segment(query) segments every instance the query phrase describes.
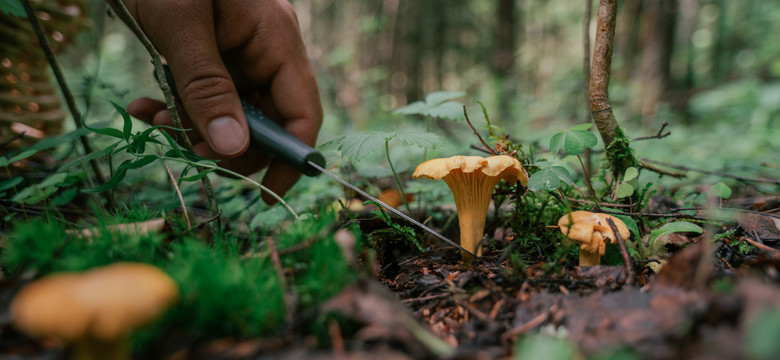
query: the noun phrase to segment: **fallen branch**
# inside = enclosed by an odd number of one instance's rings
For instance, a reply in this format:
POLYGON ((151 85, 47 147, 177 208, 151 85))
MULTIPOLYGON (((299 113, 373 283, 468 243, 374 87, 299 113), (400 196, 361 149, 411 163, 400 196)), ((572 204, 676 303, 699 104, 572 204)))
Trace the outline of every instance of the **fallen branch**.
POLYGON ((714 175, 722 177, 731 178, 736 179, 741 181, 761 183, 780 184, 780 179, 756 178, 737 175, 730 174, 722 172, 702 169, 694 168, 686 166, 669 163, 655 160, 647 159, 641 159, 643 162, 652 163, 667 167, 673 168, 678 170, 687 171, 697 172, 710 175, 714 175))
POLYGON ((627 247, 624 240, 620 234, 614 222, 611 218, 608 218, 607 221, 616 239, 618 244, 624 261, 624 265, 627 278, 625 284, 628 285, 633 285, 635 275, 634 273, 630 255, 628 252, 627 247))

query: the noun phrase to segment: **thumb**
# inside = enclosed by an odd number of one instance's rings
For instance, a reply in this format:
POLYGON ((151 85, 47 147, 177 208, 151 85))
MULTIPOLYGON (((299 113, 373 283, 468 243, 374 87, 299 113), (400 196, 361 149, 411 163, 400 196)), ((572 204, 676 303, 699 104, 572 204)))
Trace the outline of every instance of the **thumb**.
POLYGON ((213 19, 209 11, 192 11, 189 18, 169 41, 161 41, 161 51, 165 55, 175 80, 180 99, 188 116, 195 128, 213 151, 213 154, 202 154, 208 157, 232 157, 242 154, 249 145, 248 129, 238 94, 232 79, 220 56, 215 37, 213 19))

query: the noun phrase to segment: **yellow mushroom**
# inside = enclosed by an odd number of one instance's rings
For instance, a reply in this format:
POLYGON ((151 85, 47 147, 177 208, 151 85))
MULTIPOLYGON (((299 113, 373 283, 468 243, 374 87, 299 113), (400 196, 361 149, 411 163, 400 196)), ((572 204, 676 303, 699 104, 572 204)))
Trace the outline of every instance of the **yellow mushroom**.
POLYGON ((133 330, 149 323, 177 301, 179 294, 178 287, 171 278, 158 268, 146 264, 132 263, 119 263, 95 269, 79 274, 69 273, 54 274, 38 280, 24 287, 16 296, 11 305, 11 315, 14 325, 22 331, 32 336, 56 339, 68 345, 72 359, 82 360, 113 359, 121 360, 130 359, 129 336, 133 330))
MULTIPOLYGON (((460 245, 478 256, 482 255, 482 249, 479 245, 483 236, 486 216, 494 187, 503 179, 512 185, 519 180, 524 187, 527 183, 527 176, 518 160, 508 155, 501 155, 484 158, 479 156, 457 156, 429 160, 419 164, 413 174, 414 178, 443 179, 453 193, 460 226, 460 245)), ((464 260, 469 261, 470 257, 463 253, 464 260)))
POLYGON ((616 217, 607 214, 599 213, 593 213, 586 211, 574 211, 561 217, 558 223, 560 231, 568 238, 579 243, 580 248, 579 255, 579 266, 586 266, 599 265, 602 254, 604 255, 607 241, 615 244, 616 238, 606 219, 611 219, 615 224, 622 239, 627 240, 630 236, 630 232, 624 223, 616 217))

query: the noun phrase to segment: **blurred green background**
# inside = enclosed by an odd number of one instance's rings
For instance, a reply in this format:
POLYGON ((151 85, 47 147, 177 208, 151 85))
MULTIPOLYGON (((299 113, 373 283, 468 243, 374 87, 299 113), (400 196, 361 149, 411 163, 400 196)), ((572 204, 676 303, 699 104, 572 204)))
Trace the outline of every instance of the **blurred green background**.
MULTIPOLYGON (((294 0, 299 21, 318 80, 326 116, 320 139, 321 143, 344 133, 358 131, 413 131, 426 128, 424 119, 391 114, 393 110, 440 90, 465 91, 467 95, 459 100, 469 106, 471 119, 480 127, 482 116, 477 101, 485 103, 492 121, 504 129, 516 143, 535 144, 542 153, 550 136, 558 130, 589 121, 584 92, 584 53, 583 30, 587 1, 469 0, 294 0)), ((780 11, 780 2, 760 0, 626 0, 620 1, 610 93, 617 119, 631 137, 654 135, 668 121, 669 138, 633 142, 638 156, 713 170, 778 177, 778 170, 760 163, 780 164, 780 11)), ((116 18, 106 17, 104 3, 92 0, 92 28, 83 33, 64 59, 70 81, 85 95, 89 79, 99 79, 88 84, 93 98, 106 97, 126 102, 140 95, 161 98, 151 76, 151 65, 143 48, 116 18)), ((464 122, 437 120, 433 129, 448 145, 437 151, 447 156, 466 151, 469 144, 478 142, 464 122)), ((106 102, 93 101, 92 117, 116 117, 106 102)), ((589 34, 594 34, 598 2, 593 1, 589 34)), ((393 150, 403 159, 405 150, 393 150)))

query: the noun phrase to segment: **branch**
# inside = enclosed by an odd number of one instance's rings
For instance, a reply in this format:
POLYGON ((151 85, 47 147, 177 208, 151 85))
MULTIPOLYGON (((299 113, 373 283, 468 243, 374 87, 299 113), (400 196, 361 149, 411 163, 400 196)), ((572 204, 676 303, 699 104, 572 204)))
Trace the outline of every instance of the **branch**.
MULTIPOLYGON (((51 68, 57 82, 61 90, 67 106, 77 129, 81 129, 83 126, 81 119, 81 114, 78 110, 74 97, 65 79, 61 69, 57 61, 50 43, 47 38, 41 25, 29 0, 22 0, 22 4, 24 8, 29 21, 32 26, 38 40, 40 46, 51 68)), ((101 183, 105 183, 106 179, 99 167, 98 159, 91 159, 90 164, 97 180, 101 183)), ((90 154, 94 152, 86 136, 80 136, 79 138, 86 155, 90 154)), ((112 206, 113 200, 109 193, 106 193, 108 205, 112 206)))
POLYGON ((463 110, 465 118, 469 126, 470 126, 474 133, 479 139, 485 148, 490 151, 490 152, 493 156, 498 155, 485 141, 478 132, 473 125, 470 120, 467 113, 466 107, 465 103, 463 106, 463 110))
POLYGON ((634 141, 653 139, 661 139, 671 135, 671 131, 664 133, 663 134, 663 130, 668 126, 668 122, 664 121, 661 126, 661 127, 656 135, 640 137, 632 139, 634 141))

